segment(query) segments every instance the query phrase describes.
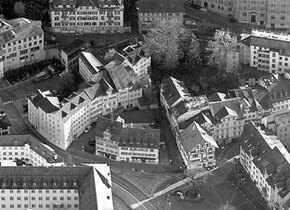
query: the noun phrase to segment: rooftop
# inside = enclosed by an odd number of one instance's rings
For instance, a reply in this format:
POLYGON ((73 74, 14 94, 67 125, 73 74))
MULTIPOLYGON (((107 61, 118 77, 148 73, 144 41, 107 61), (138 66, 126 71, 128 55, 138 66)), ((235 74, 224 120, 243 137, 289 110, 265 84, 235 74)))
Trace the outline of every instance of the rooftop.
POLYGON ((95 75, 96 74, 99 72, 101 67, 103 67, 103 65, 94 55, 89 52, 81 52, 80 57, 89 70, 91 74, 95 75))
POLYGON ((63 50, 67 55, 70 55, 77 51, 81 49, 85 49, 85 47, 87 43, 85 41, 78 39, 75 40, 67 45, 67 46, 64 47, 63 50))
POLYGON ((182 13, 184 12, 184 8, 182 3, 178 0, 139 0, 139 12, 142 13, 182 13))
POLYGON ((263 174, 266 173, 270 176, 266 180, 274 189, 276 185, 277 186, 279 194, 283 199, 290 191, 290 187, 288 183, 290 182, 290 155, 286 149, 277 136, 267 135, 265 131, 263 131, 258 128, 251 122, 244 126, 244 129, 240 140, 242 143, 242 147, 245 152, 249 155, 253 157, 253 162, 259 169, 263 174))
POLYGON ((126 111, 121 113, 120 116, 124 120, 126 124, 131 123, 155 123, 155 118, 154 113, 150 110, 138 110, 136 111, 126 111))

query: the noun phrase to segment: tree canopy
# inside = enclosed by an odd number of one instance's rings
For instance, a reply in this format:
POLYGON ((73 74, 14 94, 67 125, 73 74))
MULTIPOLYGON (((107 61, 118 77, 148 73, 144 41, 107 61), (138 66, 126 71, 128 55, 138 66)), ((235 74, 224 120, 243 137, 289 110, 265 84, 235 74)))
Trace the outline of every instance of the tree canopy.
POLYGON ((237 39, 236 37, 231 35, 229 31, 219 30, 217 30, 214 35, 213 40, 209 42, 208 49, 212 52, 210 56, 209 57, 208 64, 211 65, 215 65, 219 68, 217 69, 221 69, 225 68, 226 64, 226 60, 227 52, 235 48, 237 44, 237 39))
POLYGON ((72 93, 78 89, 78 85, 75 80, 74 75, 71 73, 66 73, 68 74, 64 74, 60 79, 58 85, 57 90, 59 94, 59 95, 62 99, 67 97, 72 94, 72 93))
POLYGON ((191 59, 195 60, 198 56, 199 46, 196 37, 193 33, 189 31, 184 28, 182 23, 176 20, 172 19, 170 20, 163 20, 158 23, 158 28, 150 30, 145 38, 147 46, 152 57, 152 62, 157 65, 165 69, 173 69, 179 66, 182 62, 194 63, 191 59))
POLYGON ((14 13, 20 17, 23 17, 25 14, 25 4, 23 2, 19 1, 20 2, 15 2, 14 5, 14 13))

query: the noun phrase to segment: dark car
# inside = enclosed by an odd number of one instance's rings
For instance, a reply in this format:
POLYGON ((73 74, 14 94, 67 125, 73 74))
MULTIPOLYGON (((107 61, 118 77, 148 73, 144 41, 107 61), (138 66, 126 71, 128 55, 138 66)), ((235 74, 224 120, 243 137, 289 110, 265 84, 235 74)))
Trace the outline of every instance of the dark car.
POLYGON ((201 6, 196 4, 191 4, 191 7, 197 9, 201 9, 201 6))
POLYGON ((96 143, 95 139, 92 139, 87 143, 91 146, 95 146, 96 144, 96 143))

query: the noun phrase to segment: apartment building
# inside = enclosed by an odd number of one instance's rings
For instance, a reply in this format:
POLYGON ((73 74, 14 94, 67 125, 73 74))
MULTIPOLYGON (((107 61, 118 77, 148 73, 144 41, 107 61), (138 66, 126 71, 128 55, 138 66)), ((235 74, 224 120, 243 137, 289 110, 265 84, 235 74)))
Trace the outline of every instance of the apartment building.
POLYGON ((255 126, 251 121, 250 123, 246 124, 241 138, 240 155, 240 162, 250 176, 263 197, 268 203, 269 209, 283 209, 288 208, 284 205, 289 202, 290 195, 289 182, 290 173, 289 175, 290 167, 290 155, 277 136, 273 135, 269 135, 255 126))
POLYGON ((122 161, 138 163, 143 163, 158 164, 159 160, 159 153, 160 131, 159 129, 155 129, 130 127, 125 127, 122 122, 119 122, 109 118, 99 117, 96 124, 96 134, 95 138, 96 144, 96 155, 102 156, 108 158, 119 161, 122 161))
POLYGON ((269 28, 275 28, 288 29, 290 25, 290 2, 286 0, 268 0, 267 3, 267 18, 266 27, 269 28))
POLYGON ((0 170, 1 203, 0 205, 1 209, 26 209, 37 210, 42 209, 47 210, 56 209, 79 210, 93 210, 100 209, 113 210, 112 187, 110 168, 105 164, 93 164, 91 165, 67 167, 69 166, 55 167, 29 167, 1 167, 0 170))
POLYGON ((64 158, 57 154, 51 147, 46 144, 42 143, 34 137, 30 135, 7 135, 3 136, 0 136, 0 162, 8 160, 14 161, 17 159, 21 160, 25 160, 27 164, 31 164, 34 166, 59 166, 64 165, 64 158))
POLYGON ((73 93, 69 98, 65 98, 63 101, 59 101, 58 97, 50 91, 44 91, 38 90, 37 94, 29 97, 28 100, 28 120, 36 130, 44 137, 49 141, 64 150, 66 150, 73 140, 75 140, 91 122, 90 119, 90 107, 89 98, 85 92, 77 93, 73 93))
POLYGON ((124 8, 123 1, 119 0, 86 0, 82 1, 70 0, 50 0, 50 7, 51 25, 53 32, 68 33, 120 33, 124 32, 124 27, 123 18, 124 8))
POLYGON ((289 69, 290 61, 289 47, 290 45, 290 36, 286 34, 254 30, 252 30, 251 36, 250 53, 251 59, 250 66, 255 67, 259 70, 266 71, 271 73, 282 74, 289 69))
POLYGON ((41 21, 35 21, 23 18, 8 20, 1 18, 0 21, 0 47, 1 51, 0 70, 0 77, 3 77, 5 72, 10 70, 42 60, 44 55, 44 33, 41 27, 42 26, 41 21))
POLYGON ((162 20, 175 20, 178 22, 183 23, 183 17, 185 13, 183 7, 183 3, 179 3, 181 2, 177 0, 140 0, 138 3, 139 9, 138 13, 139 17, 139 31, 140 33, 144 33, 151 29, 157 28, 158 26, 158 22, 162 20))

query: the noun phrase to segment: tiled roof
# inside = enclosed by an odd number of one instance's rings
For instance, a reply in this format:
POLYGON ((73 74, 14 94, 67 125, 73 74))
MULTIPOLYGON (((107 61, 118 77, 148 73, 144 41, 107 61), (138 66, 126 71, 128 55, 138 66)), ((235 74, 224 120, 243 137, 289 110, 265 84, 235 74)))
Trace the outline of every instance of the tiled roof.
POLYGON ((178 0, 139 0, 139 13, 180 13, 184 12, 184 4, 178 0))
POLYGON ((86 42, 82 40, 78 39, 75 40, 67 45, 67 46, 64 47, 63 50, 67 55, 70 55, 76 51, 80 50, 80 49, 86 45, 86 42))
POLYGON ((138 102, 140 106, 143 106, 157 104, 158 106, 159 101, 157 96, 157 92, 154 92, 153 88, 151 86, 149 87, 144 87, 142 91, 143 91, 142 97, 140 98, 138 98, 138 102))
POLYGON ((244 129, 240 140, 242 143, 242 147, 245 152, 253 157, 253 162, 259 169, 264 175, 266 171, 269 176, 266 181, 275 189, 275 184, 278 188, 279 194, 284 198, 290 191, 290 187, 288 183, 290 182, 290 160, 288 152, 276 136, 266 135, 264 131, 260 130, 251 122, 244 126, 244 129))
POLYGON ((245 38, 240 41, 240 43, 241 43, 249 47, 250 47, 251 41, 251 36, 249 36, 245 38))
POLYGON ((208 97, 209 102, 211 102, 224 101, 226 96, 226 94, 218 92, 216 92, 214 93, 208 97))
POLYGON ((286 79, 281 79, 278 83, 274 84, 268 88, 273 103, 277 103, 277 102, 286 100, 290 99, 290 80, 286 79))
POLYGON ((194 121, 188 127, 182 131, 181 130, 180 136, 181 142, 186 153, 189 154, 191 150, 199 144, 199 145, 203 145, 206 143, 207 143, 217 148, 219 147, 213 137, 206 132, 198 123, 194 121))
POLYGON ((201 126, 205 123, 213 124, 214 120, 209 109, 207 109, 199 112, 193 116, 186 120, 179 123, 178 124, 180 130, 186 129, 187 127, 195 121, 196 122, 201 126))
POLYGON ((266 88, 262 87, 256 87, 253 91, 254 96, 255 98, 262 107, 264 110, 268 110, 272 108, 273 108, 272 102, 269 91, 266 88))
POLYGON ((0 135, 0 146, 23 146, 27 144, 31 147, 30 148, 42 157, 47 160, 48 163, 60 163, 64 162, 64 158, 59 155, 51 148, 47 145, 43 143, 42 143, 37 139, 31 135, 0 135))
POLYGON ((124 127, 119 137, 119 146, 128 147, 146 148, 150 148, 159 149, 160 137, 160 130, 158 129, 138 128, 124 127))

